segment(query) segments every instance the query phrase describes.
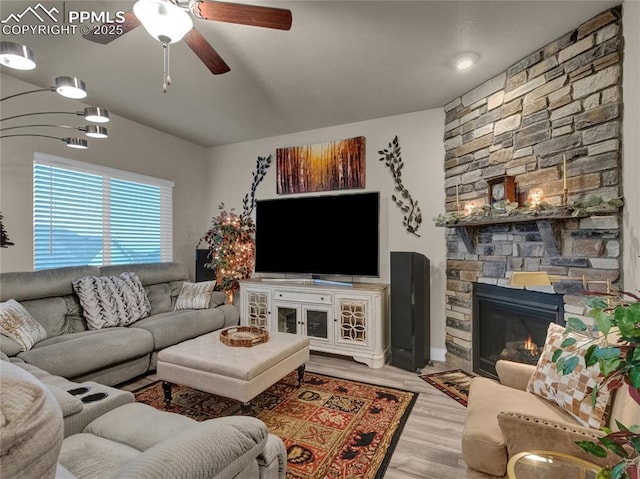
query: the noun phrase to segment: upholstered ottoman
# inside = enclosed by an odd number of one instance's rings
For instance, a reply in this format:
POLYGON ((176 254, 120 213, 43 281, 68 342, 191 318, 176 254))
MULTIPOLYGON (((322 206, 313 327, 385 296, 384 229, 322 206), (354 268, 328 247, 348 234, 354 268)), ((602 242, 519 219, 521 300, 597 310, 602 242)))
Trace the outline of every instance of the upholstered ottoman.
POLYGON ((165 399, 168 403, 171 399, 171 383, 185 385, 203 391, 241 401, 246 405, 253 398, 297 368, 301 381, 305 363, 309 358, 309 337, 286 333, 270 332, 268 341, 251 347, 234 347, 223 344, 220 340, 220 330, 178 344, 162 350, 158 355, 157 376, 165 382, 165 399))

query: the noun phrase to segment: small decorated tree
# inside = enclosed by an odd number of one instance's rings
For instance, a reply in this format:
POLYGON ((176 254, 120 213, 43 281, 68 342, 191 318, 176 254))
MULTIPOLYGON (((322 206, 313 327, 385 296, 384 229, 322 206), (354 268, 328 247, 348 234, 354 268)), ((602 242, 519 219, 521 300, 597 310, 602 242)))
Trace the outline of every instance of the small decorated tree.
POLYGON ((233 208, 228 211, 223 202, 218 207, 220 211, 219 215, 213 218, 211 226, 204 236, 205 240, 209 245, 211 261, 206 266, 215 270, 217 287, 231 296, 239 287, 239 281, 250 277, 253 270, 254 258, 254 243, 255 225, 251 217, 245 214, 239 215, 235 213, 233 208))
POLYGON ((0 247, 1 247, 5 248, 9 246, 13 246, 14 244, 15 243, 11 242, 5 229, 3 222, 3 216, 1 212, 0 213, 0 247))

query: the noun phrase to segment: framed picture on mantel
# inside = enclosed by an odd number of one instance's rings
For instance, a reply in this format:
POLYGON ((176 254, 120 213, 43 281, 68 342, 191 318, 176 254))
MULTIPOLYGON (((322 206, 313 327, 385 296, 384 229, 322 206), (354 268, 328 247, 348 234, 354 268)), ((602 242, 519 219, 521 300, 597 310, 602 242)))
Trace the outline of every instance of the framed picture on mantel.
POLYGON ((488 186, 488 203, 493 207, 495 207, 496 203, 509 201, 510 202, 516 202, 516 192, 515 177, 506 175, 502 175, 487 180, 488 186))

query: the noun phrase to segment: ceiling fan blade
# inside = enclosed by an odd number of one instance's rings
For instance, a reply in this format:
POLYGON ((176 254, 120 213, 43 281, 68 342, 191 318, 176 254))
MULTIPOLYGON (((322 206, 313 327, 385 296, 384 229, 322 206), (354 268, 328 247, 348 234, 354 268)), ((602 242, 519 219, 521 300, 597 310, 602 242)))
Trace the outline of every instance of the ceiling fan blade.
POLYGON ((230 68, 200 32, 193 28, 185 35, 184 39, 187 44, 198 57, 213 74, 222 74, 230 71, 230 68))
POLYGON ((292 15, 290 10, 277 8, 231 3, 211 0, 195 2, 192 8, 192 12, 198 17, 203 19, 254 26, 284 30, 290 30, 292 22, 292 15))
POLYGON ((83 38, 101 44, 107 44, 134 29, 142 25, 133 12, 132 10, 124 14, 125 21, 122 23, 104 23, 95 27, 88 33, 83 35, 83 38))

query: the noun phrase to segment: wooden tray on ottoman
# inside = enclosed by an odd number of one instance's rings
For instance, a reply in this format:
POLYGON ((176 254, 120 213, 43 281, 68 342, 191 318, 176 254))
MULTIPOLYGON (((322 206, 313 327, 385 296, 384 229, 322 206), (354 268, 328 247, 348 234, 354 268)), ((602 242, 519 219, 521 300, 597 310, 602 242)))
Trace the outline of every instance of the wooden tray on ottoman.
POLYGON ((251 347, 268 341, 269 335, 268 331, 265 329, 252 326, 238 326, 236 327, 231 327, 224 330, 220 333, 220 341, 227 346, 238 347, 251 347))

